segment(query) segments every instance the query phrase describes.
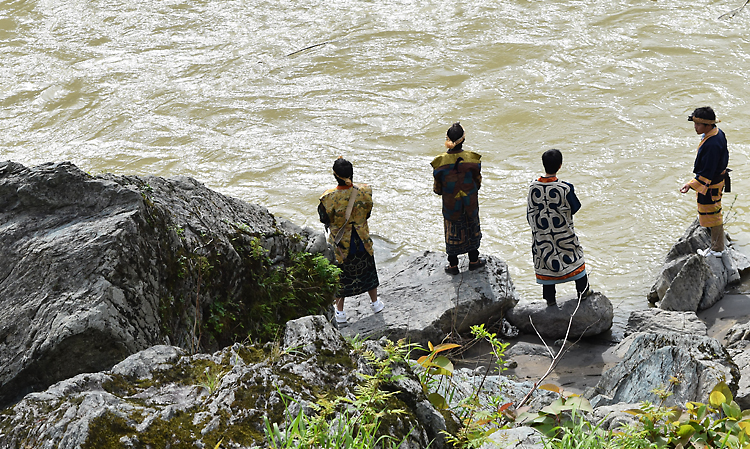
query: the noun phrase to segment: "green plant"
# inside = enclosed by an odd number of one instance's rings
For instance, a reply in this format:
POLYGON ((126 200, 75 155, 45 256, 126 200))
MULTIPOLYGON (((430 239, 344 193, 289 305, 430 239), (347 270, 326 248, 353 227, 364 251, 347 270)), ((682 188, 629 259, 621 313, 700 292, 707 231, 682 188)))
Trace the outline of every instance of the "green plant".
POLYGON ((265 433, 270 447, 274 449, 294 448, 299 449, 340 449, 367 449, 378 447, 395 449, 405 441, 408 434, 400 442, 390 435, 378 435, 381 423, 386 416, 403 414, 404 410, 388 406, 396 391, 384 391, 382 387, 384 383, 397 381, 401 376, 392 375, 392 364, 403 363, 408 347, 403 341, 396 344, 388 342, 384 348, 386 356, 382 358, 377 357, 370 351, 364 351, 363 355, 374 370, 374 375, 360 374, 364 382, 355 387, 354 398, 340 396, 330 400, 324 396, 319 397, 316 403, 310 404, 311 414, 306 414, 302 406, 294 416, 288 412, 290 398, 279 392, 287 411, 287 425, 282 429, 278 423, 272 423, 264 417, 265 433))
MULTIPOLYGON (((438 354, 442 352, 461 347, 456 344, 441 344, 434 346, 430 341, 428 343, 430 353, 421 357, 416 361, 425 369, 417 374, 424 391, 433 406, 440 410, 447 410, 449 407, 449 403, 443 395, 439 393, 442 382, 449 383, 449 378, 453 375, 454 367, 451 361, 446 357, 438 354)), ((455 390, 448 388, 451 395, 455 390)))
MULTIPOLYGON (((735 401, 726 383, 720 382, 713 389, 709 396, 708 404, 696 402, 688 402, 685 408, 657 406, 642 402, 640 409, 628 411, 639 418, 640 428, 628 427, 625 432, 637 431, 639 437, 660 447, 702 449, 707 447, 714 448, 750 448, 750 411, 742 411, 735 401)), ((627 433, 616 433, 620 439, 629 440, 627 433)))
MULTIPOLYGON (((724 382, 719 382, 710 394, 708 403, 688 402, 684 408, 664 406, 665 400, 671 395, 670 388, 661 388, 654 391, 660 399, 659 404, 641 403, 640 408, 627 411, 638 418, 638 423, 624 426, 617 431, 603 432, 598 425, 593 425, 577 413, 588 409, 567 400, 557 401, 535 415, 520 416, 516 423, 524 423, 538 428, 546 433, 545 447, 557 449, 578 448, 635 449, 708 449, 750 449, 750 411, 742 411, 724 382)), ((671 387, 680 382, 674 376, 670 381, 671 387)), ((547 384, 540 389, 549 389, 547 384)))
MULTIPOLYGON (((455 447, 470 448, 482 446, 490 435, 505 425, 505 413, 512 404, 506 402, 499 396, 486 396, 484 403, 480 400, 479 393, 486 377, 473 393, 457 401, 455 400, 458 388, 452 379, 454 372, 454 366, 448 357, 440 354, 460 347, 460 345, 445 342, 436 346, 428 341, 429 353, 416 360, 421 368, 417 373, 427 397, 436 408, 452 414, 461 423, 461 427, 454 433, 444 432, 445 439, 455 447)), ((499 372, 504 370, 504 352, 508 345, 500 341, 495 333, 488 332, 483 325, 472 326, 471 331, 475 339, 483 339, 490 343, 499 372)))
POLYGON ((491 333, 484 328, 484 324, 477 325, 471 326, 471 331, 475 338, 480 339, 484 339, 491 345, 493 354, 495 357, 495 362, 498 368, 498 372, 506 371, 504 353, 510 343, 504 343, 499 340, 496 333, 491 333))
POLYGON ((222 378, 226 373, 219 365, 212 365, 214 366, 206 367, 199 380, 198 386, 199 385, 207 390, 208 390, 209 394, 213 394, 219 386, 222 378))
POLYGON ((612 435, 599 429, 600 424, 593 425, 585 419, 574 412, 569 425, 554 430, 558 430, 557 436, 544 440, 543 442, 546 449, 608 449, 612 448, 612 435))
POLYGON ((569 429, 576 425, 576 419, 579 411, 590 412, 594 410, 588 400, 576 394, 566 392, 561 388, 553 384, 546 384, 538 387, 538 389, 550 391, 557 393, 559 397, 549 405, 536 412, 530 412, 528 407, 524 407, 518 410, 515 420, 516 424, 521 424, 536 428, 549 437, 559 437, 564 429, 569 429))
POLYGON ((177 225, 176 224, 171 226, 168 229, 175 232, 178 237, 183 238, 185 230, 183 226, 177 225))
MULTIPOLYGON (((329 307, 338 288, 340 270, 323 256, 301 252, 290 254, 285 263, 274 263, 258 237, 240 234, 233 241, 234 248, 241 257, 243 274, 248 281, 241 286, 241 291, 233 290, 222 296, 215 294, 212 302, 204 307, 203 328, 208 340, 220 346, 243 340, 248 337, 257 342, 273 341, 287 321, 307 315, 318 314, 329 307)), ((226 267, 220 266, 217 272, 220 277, 226 267)), ((237 270, 238 266, 232 266, 231 270, 237 270)))

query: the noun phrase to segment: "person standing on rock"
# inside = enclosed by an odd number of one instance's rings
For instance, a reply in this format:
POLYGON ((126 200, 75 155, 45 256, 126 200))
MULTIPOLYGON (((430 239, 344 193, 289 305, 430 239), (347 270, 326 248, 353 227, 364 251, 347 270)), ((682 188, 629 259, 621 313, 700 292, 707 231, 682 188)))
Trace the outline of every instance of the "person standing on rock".
POLYGON ((463 150, 462 146, 465 140, 465 131, 457 121, 448 129, 445 142, 448 151, 436 157, 432 162, 434 182, 433 192, 442 196, 442 208, 448 265, 444 267, 447 274, 459 275, 458 256, 467 253, 469 258, 469 270, 473 271, 486 265, 486 261, 479 257, 479 247, 482 236, 480 226, 478 200, 478 191, 481 186, 481 154, 463 150))
POLYGON ((372 189, 368 184, 352 184, 353 165, 348 161, 340 157, 333 163, 333 174, 338 183, 337 187, 327 190, 320 198, 318 209, 320 220, 330 232, 328 241, 333 245, 336 256, 336 264, 342 270, 335 314, 337 323, 347 323, 347 316, 343 309, 345 297, 358 295, 367 292, 371 300, 371 309, 376 314, 384 309, 384 303, 378 299, 377 292, 379 281, 374 256, 373 243, 369 233, 368 221, 373 207, 372 189))
POLYGON ((716 126, 717 121, 715 113, 710 106, 696 108, 687 120, 693 122, 696 133, 703 137, 699 144, 693 170, 695 177, 686 183, 680 188, 680 192, 685 193, 692 189, 696 191, 699 220, 700 225, 710 229, 711 241, 710 247, 698 250, 698 253, 706 257, 712 256, 721 258, 724 265, 728 272, 728 282, 735 282, 739 280, 739 275, 731 260, 731 256, 725 251, 722 206, 721 202, 723 191, 730 191, 729 176, 727 167, 729 159, 727 140, 723 131, 716 126))
POLYGON ((550 308, 556 306, 556 284, 575 281, 579 299, 583 299, 591 294, 588 281, 583 251, 574 230, 573 215, 580 209, 581 204, 576 195, 572 184, 558 179, 557 174, 562 165, 563 157, 561 152, 555 148, 543 152, 542 159, 546 174, 531 183, 529 190, 527 205, 527 220, 532 230, 532 252, 537 283, 542 284, 543 296, 550 308))

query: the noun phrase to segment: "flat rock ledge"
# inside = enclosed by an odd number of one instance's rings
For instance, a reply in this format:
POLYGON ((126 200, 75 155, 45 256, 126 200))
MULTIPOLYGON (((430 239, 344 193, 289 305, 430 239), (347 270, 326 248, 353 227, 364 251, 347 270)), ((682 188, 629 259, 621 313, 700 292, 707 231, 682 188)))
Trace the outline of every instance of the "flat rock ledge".
POLYGON ((527 334, 537 334, 544 338, 555 339, 565 338, 567 333, 568 340, 598 335, 612 328, 614 309, 610 300, 600 292, 594 292, 578 304, 577 298, 570 298, 566 300, 558 300, 559 304, 549 308, 545 301, 534 301, 517 304, 513 309, 509 310, 506 316, 507 320, 520 331, 527 334), (568 332, 569 322, 571 327, 568 332))
POLYGON ((506 262, 486 254, 487 265, 479 270, 469 271, 467 262, 463 259, 458 276, 445 273, 446 256, 442 253, 427 251, 412 255, 380 272, 379 298, 385 303, 385 309, 376 315, 371 312, 369 298, 366 294, 346 299, 344 308, 350 321, 339 329, 344 336, 359 336, 374 339, 386 337, 393 341, 404 338, 427 348, 428 342, 439 343, 448 335, 468 333, 471 326, 481 324, 493 325, 501 320, 504 313, 518 303, 519 298, 513 285, 506 262))
POLYGON ((670 311, 654 308, 650 308, 645 310, 639 310, 631 312, 624 334, 626 337, 637 332, 656 333, 673 332, 677 333, 707 337, 708 335, 708 329, 705 323, 699 319, 695 312, 688 312, 670 311))

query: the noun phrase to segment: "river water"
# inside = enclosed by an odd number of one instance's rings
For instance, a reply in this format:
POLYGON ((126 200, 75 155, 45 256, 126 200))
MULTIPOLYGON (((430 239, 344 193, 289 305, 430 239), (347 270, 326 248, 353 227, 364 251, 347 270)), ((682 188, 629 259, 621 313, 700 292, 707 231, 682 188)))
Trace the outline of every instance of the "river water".
MULTIPOLYGON (((475 0, 368 1, 360 0, 2 0, 0 7, 0 157, 29 165, 68 159, 90 173, 189 175, 220 192, 268 207, 270 211, 300 224, 321 228, 315 211, 320 193, 335 184, 329 168, 339 154, 355 163, 355 181, 373 184, 375 205, 370 224, 378 239, 378 260, 382 266, 416 250, 444 250, 439 198, 432 193, 431 159, 443 150, 445 130, 459 120, 467 130, 466 148, 482 154, 484 180, 479 201, 484 236, 481 251, 507 260, 517 289, 525 300, 541 299, 541 287, 535 284, 525 212, 528 183, 542 172, 540 153, 555 146, 565 154, 560 178, 574 183, 583 207, 575 219, 595 289, 604 292, 616 306, 616 326, 622 326, 631 310, 647 307, 645 296, 666 253, 696 215, 694 195, 677 192, 690 177, 698 137, 686 117, 696 106, 713 105, 729 140, 735 192, 724 196, 726 229, 744 252, 750 254, 748 186, 743 180, 748 172, 750 93, 750 8, 731 18, 720 17, 742 1, 632 0, 475 0)), ((561 294, 573 294, 573 284, 564 284, 561 294)))

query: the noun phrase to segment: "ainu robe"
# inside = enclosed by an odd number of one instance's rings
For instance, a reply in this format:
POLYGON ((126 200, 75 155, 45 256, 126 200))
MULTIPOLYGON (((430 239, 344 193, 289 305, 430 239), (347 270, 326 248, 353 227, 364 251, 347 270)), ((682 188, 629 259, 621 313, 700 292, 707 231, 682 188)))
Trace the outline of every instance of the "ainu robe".
POLYGON ((530 185, 528 198, 527 219, 532 231, 532 252, 537 283, 542 284, 556 284, 579 279, 586 274, 584 255, 574 230, 573 215, 580 209, 581 205, 576 195, 572 184, 558 180, 557 177, 541 177, 530 185))
MULTIPOLYGON (((364 245, 364 248, 369 255, 373 255, 373 243, 369 233, 369 229, 367 221, 373 208, 372 187, 365 184, 355 184, 358 191, 348 224, 344 230, 343 236, 338 245, 340 251, 336 251, 337 263, 341 264, 348 257, 352 236, 352 230, 355 230, 364 245)), ((351 187, 338 186, 325 192, 320 198, 319 213, 322 221, 330 226, 329 243, 336 245, 334 241, 336 235, 345 222, 345 215, 351 193, 351 187)))
POLYGON ((693 171, 696 177, 689 181, 688 185, 697 192, 697 200, 700 226, 711 227, 723 225, 723 221, 721 201, 725 183, 726 169, 728 164, 729 156, 725 134, 718 128, 713 128, 710 132, 706 133, 698 148, 693 171))
POLYGON ((456 152, 449 151, 438 156, 432 161, 434 184, 433 191, 442 196, 442 212, 444 219, 444 226, 446 246, 446 254, 451 255, 460 255, 479 248, 482 235, 480 227, 478 199, 478 191, 481 186, 481 155, 474 152, 461 150, 456 152))

